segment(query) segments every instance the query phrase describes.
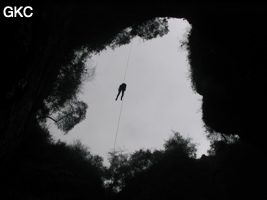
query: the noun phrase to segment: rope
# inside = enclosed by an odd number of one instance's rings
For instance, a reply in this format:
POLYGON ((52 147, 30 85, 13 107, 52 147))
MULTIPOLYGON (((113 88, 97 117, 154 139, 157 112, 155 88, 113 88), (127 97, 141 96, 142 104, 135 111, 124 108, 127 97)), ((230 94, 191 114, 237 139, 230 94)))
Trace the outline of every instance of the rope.
POLYGON ((123 99, 122 101, 120 110, 119 117, 117 127, 115 139, 114 144, 114 149, 113 147, 114 151, 115 153, 115 150, 117 138, 119 128, 121 115, 122 111, 123 103, 123 99))
POLYGON ((125 81, 128 68, 129 60, 132 48, 132 43, 134 42, 131 42, 131 44, 128 56, 126 67, 123 81, 124 83, 125 81))
MULTIPOLYGON (((123 104, 123 99, 121 104, 119 116, 117 127, 115 138, 114 145, 114 153, 115 151, 115 150, 117 139, 118 132, 120 123, 121 116, 123 104)), ((133 41, 132 43, 131 41, 131 44, 128 56, 126 67, 124 76, 123 83, 125 82, 127 72, 128 68, 129 60, 131 52, 132 46, 133 41)))

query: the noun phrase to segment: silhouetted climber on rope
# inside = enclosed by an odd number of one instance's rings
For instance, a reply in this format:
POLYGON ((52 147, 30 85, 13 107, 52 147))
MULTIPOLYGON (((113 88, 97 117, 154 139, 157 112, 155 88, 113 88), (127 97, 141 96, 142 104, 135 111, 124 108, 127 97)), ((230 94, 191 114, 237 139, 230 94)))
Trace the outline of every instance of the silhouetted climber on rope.
POLYGON ((128 86, 124 83, 123 83, 119 86, 118 91, 118 93, 116 98, 116 102, 119 96, 121 92, 122 93, 121 97, 121 101, 124 95, 125 90, 126 92, 126 86, 128 86))

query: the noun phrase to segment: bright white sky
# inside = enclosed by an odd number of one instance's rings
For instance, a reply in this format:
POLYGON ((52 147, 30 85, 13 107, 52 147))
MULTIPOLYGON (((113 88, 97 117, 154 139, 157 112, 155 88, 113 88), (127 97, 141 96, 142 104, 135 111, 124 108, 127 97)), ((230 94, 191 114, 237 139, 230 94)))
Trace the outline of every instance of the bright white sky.
MULTIPOLYGON (((132 42, 132 47, 125 81, 127 85, 127 89, 125 93, 116 144, 116 148, 122 148, 127 150, 133 152, 142 148, 163 149, 163 144, 172 134, 172 130, 180 132, 183 136, 193 138, 193 142, 198 143, 198 156, 204 155, 209 147, 209 142, 206 138, 201 117, 201 98, 203 97, 192 91, 191 84, 188 77, 189 65, 186 58, 187 52, 180 48, 180 40, 182 40, 186 31, 190 26, 186 20, 178 19, 169 19, 169 27, 170 31, 167 35, 148 41, 144 41, 139 38, 135 38, 132 42)), ((107 158, 108 152, 113 150, 121 104, 121 100, 115 101, 118 87, 123 81, 131 44, 113 50, 109 49, 91 58, 88 63, 96 65, 96 74, 94 80, 86 83, 83 88, 83 93, 79 97, 89 105, 86 118, 65 136, 50 123, 50 130, 55 139, 59 139, 70 143, 74 140, 79 139, 82 143, 90 148, 92 154, 98 154, 104 158, 104 163, 107 164, 107 158)))

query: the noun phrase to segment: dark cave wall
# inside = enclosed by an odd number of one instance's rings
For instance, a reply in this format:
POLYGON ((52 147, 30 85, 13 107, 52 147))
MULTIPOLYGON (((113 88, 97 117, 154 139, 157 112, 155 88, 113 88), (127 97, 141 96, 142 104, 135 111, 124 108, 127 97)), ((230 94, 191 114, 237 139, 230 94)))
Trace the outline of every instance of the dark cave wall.
MULTIPOLYGON (((197 92, 203 96, 203 119, 207 126, 216 131, 228 134, 238 134, 246 141, 263 144, 264 132, 264 125, 267 118, 263 115, 267 112, 265 93, 267 85, 265 61, 266 49, 266 35, 267 31, 265 26, 266 10, 266 5, 257 3, 223 3, 174 1, 159 3, 142 2, 142 5, 134 3, 125 4, 111 3, 91 3, 79 4, 63 1, 58 4, 36 4, 35 16, 30 20, 5 19, 1 18, 1 22, 6 28, 1 38, 2 58, 6 64, 5 73, 1 73, 1 88, 3 96, 1 103, 5 106, 0 109, 1 115, 1 156, 19 142, 26 124, 30 125, 34 118, 37 110, 42 101, 47 95, 52 86, 53 81, 61 64, 69 61, 68 57, 71 51, 78 48, 85 43, 94 48, 99 45, 103 45, 119 31, 137 22, 143 21, 152 17, 174 17, 187 19, 193 28, 189 38, 190 61, 193 86, 197 92), (6 99, 6 94, 12 90, 26 76, 28 86, 14 99, 6 99), (8 82, 3 78, 9 76, 8 82)), ((1 3, 1 8, 6 4, 1 3)))
MULTIPOLYGON (((122 10, 117 4, 105 3, 93 3, 89 2, 85 3, 76 3, 69 1, 62 1, 58 2, 45 2, 29 3, 33 8, 33 18, 7 18, 1 16, 0 21, 4 29, 1 39, 1 59, 3 63, 0 81, 0 86, 2 94, 1 102, 0 115, 1 122, 0 128, 0 169, 4 173, 3 169, 18 149, 29 128, 35 123, 36 113, 42 104, 43 100, 49 95, 61 66, 70 63, 73 56, 73 52, 85 45, 91 50, 99 51, 103 49, 118 32, 131 25, 140 23, 153 17, 152 15, 139 15, 139 13, 129 14, 127 8, 127 4, 122 10)), ((6 6, 28 5, 26 0, 23 4, 11 1, 7 3, 0 2, 1 10, 6 6)), ((140 6, 135 5, 136 8, 140 6)))
POLYGON ((203 120, 208 127, 215 131, 227 134, 238 134, 243 140, 257 144, 263 147, 266 136, 264 132, 265 127, 267 106, 266 107, 267 71, 265 62, 267 41, 266 37, 267 29, 265 25, 266 15, 262 9, 267 5, 254 3, 256 4, 237 4, 237 7, 232 7, 228 4, 230 12, 225 9, 224 12, 205 12, 187 17, 192 26, 192 31, 189 37, 189 45, 190 54, 189 59, 192 72, 192 79, 193 85, 196 91, 203 96, 203 102, 202 106, 203 116, 203 120))

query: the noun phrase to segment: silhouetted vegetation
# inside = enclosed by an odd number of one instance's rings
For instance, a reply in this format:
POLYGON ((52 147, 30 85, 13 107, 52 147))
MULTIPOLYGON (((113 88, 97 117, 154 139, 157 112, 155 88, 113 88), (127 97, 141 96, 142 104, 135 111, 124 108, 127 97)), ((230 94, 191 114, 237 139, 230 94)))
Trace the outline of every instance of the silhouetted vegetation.
POLYGON ((178 198, 185 199, 220 199, 224 200, 249 198, 254 199, 259 199, 266 197, 264 187, 261 181, 265 181, 266 173, 266 160, 262 152, 250 145, 243 143, 237 139, 233 142, 227 142, 223 139, 213 140, 209 155, 204 155, 200 158, 196 158, 196 144, 192 142, 190 138, 184 138, 180 133, 176 132, 165 142, 163 150, 150 150, 141 149, 131 153, 120 151, 110 152, 109 167, 103 166, 103 159, 99 156, 91 154, 88 148, 78 141, 70 145, 60 141, 53 141, 47 129, 37 124, 30 129, 27 137, 23 143, 23 150, 16 155, 10 168, 1 181, 5 183, 2 187, 4 192, 0 195, 5 199, 128 199, 174 199, 178 198))
POLYGON ((5 175, 5 179, 1 179, 3 192, 0 198, 7 199, 89 199, 103 199, 105 192, 102 181, 102 173, 103 169, 102 160, 99 156, 90 154, 89 149, 77 141, 70 145, 60 141, 53 141, 47 129, 36 124, 29 130, 27 138, 23 142, 23 147, 17 154, 13 160, 12 167, 5 175))
POLYGON ((120 179, 124 179, 126 171, 131 175, 131 170, 125 170, 126 168, 131 169, 131 162, 133 155, 143 153, 139 169, 142 168, 142 163, 146 163, 143 170, 141 170, 129 179, 125 179, 124 186, 115 199, 194 199, 218 199, 222 200, 237 199, 258 199, 265 198, 264 186, 260 183, 266 178, 266 167, 264 154, 250 145, 237 140, 229 144, 224 140, 214 140, 211 146, 210 155, 202 155, 202 157, 197 159, 194 156, 196 144, 192 143, 189 138, 185 139, 179 133, 175 133, 173 137, 166 141, 164 150, 151 152, 143 150, 128 156, 128 164, 124 158, 117 173, 121 173, 120 179), (151 155, 154 155, 155 160, 151 161, 151 155))
MULTIPOLYGON (((266 17, 265 4, 213 4, 209 2, 189 3, 184 2, 159 4, 126 5, 123 10, 116 4, 101 5, 89 2, 84 4, 62 1, 52 3, 33 3, 34 13, 33 18, 5 18, 1 15, 1 42, 2 70, 0 82, 1 94, 0 123, 0 182, 2 199, 54 199, 154 199, 209 199, 213 200, 266 199, 265 185, 266 173, 266 138, 265 129, 267 106, 265 93, 267 89, 265 59, 267 42, 265 21, 266 17), (192 26, 186 45, 189 55, 192 85, 193 89, 203 96, 203 119, 211 140, 211 147, 208 154, 196 159, 196 144, 176 133, 166 142, 163 150, 139 150, 133 153, 110 152, 110 167, 103 166, 101 157, 91 154, 87 148, 78 141, 71 145, 58 141, 53 141, 44 124, 47 118, 52 118, 58 127, 66 133, 85 118, 87 105, 76 97, 84 81, 94 76, 94 66, 86 66, 85 61, 93 53, 98 53, 108 47, 115 48, 121 45, 128 44, 133 37, 138 36, 146 40, 168 33, 167 20, 156 16, 185 17, 192 26)), ((0 2, 1 10, 8 5, 18 5, 13 2, 0 2)))
POLYGON ((59 129, 60 129, 66 133, 72 129, 76 124, 85 119, 87 105, 85 102, 78 100, 78 96, 76 96, 80 93, 83 83, 87 80, 91 80, 94 78, 95 68, 94 66, 86 66, 86 62, 88 58, 88 52, 85 51, 81 52, 76 52, 74 57, 70 64, 64 65, 60 68, 59 73, 51 91, 47 98, 42 102, 43 104, 38 111, 37 117, 40 122, 45 122, 48 117, 53 120, 59 129))
MULTIPOLYGON (((0 118, 2 123, 0 127, 0 159, 4 161, 0 168, 5 167, 16 152, 20 147, 22 139, 26 136, 27 131, 37 119, 40 123, 44 123, 48 117, 53 120, 59 128, 66 133, 70 130, 78 123, 84 119, 88 105, 77 98, 79 92, 84 81, 93 78, 94 72, 94 66, 86 66, 85 60, 95 53, 98 53, 108 47, 114 48, 127 43, 135 36, 139 36, 145 39, 152 39, 153 37, 162 36, 168 32, 167 23, 165 19, 157 18, 150 16, 143 16, 131 18, 121 18, 121 16, 113 15, 108 17, 108 23, 106 17, 98 15, 94 10, 88 11, 91 5, 90 3, 60 2, 52 3, 46 2, 31 3, 34 8, 34 15, 30 18, 6 18, 1 15, 1 24, 5 30, 1 38, 2 60, 5 65, 0 84, 2 93, 1 104, 2 105, 0 118)), ((6 6, 5 2, 1 2, 1 10, 6 6)), ((15 6, 15 2, 8 2, 8 5, 15 6)), ((27 5, 25 1, 22 5, 27 5)))
MULTIPOLYGON (((146 40, 165 35, 168 31, 166 19, 144 16, 122 20, 121 16, 110 16, 108 24, 105 17, 98 17, 96 13, 88 13, 88 4, 82 4, 69 2, 52 4, 40 2, 31 4, 35 10, 32 18, 14 18, 8 19, 1 16, 1 25, 5 30, 1 38, 2 62, 6 64, 5 73, 1 73, 1 89, 2 95, 1 102, 0 117, 1 121, 0 130, 0 177, 2 188, 4 198, 10 199, 102 199, 105 195, 103 184, 103 174, 102 158, 90 155, 79 143, 69 146, 62 142, 51 141, 49 133, 45 128, 41 128, 48 118, 54 121, 59 129, 66 133, 81 121, 85 119, 87 104, 79 100, 78 95, 85 80, 91 80, 94 76, 95 66, 87 66, 86 61, 93 53, 98 53, 108 47, 114 48, 129 43, 133 37, 138 36, 146 40), (9 75, 8 79, 3 77, 9 75)), ((2 2, 1 9, 7 5, 2 2)), ((7 2, 12 6, 17 4, 7 2)))

